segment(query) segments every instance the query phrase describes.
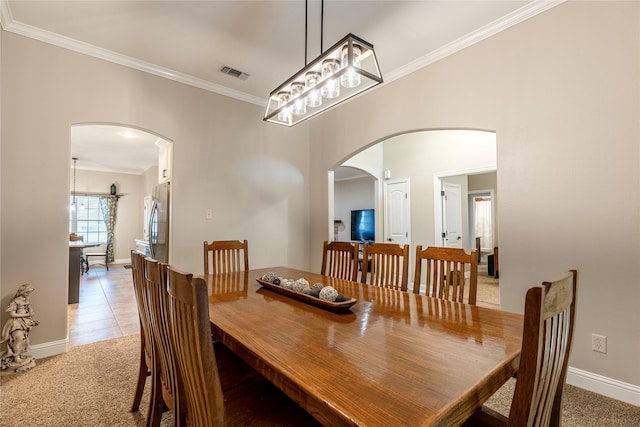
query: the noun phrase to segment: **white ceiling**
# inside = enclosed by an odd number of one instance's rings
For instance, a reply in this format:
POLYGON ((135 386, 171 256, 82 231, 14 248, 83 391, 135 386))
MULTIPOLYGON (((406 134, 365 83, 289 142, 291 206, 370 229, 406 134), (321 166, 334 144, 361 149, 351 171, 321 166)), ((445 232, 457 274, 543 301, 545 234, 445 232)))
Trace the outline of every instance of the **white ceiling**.
POLYGON ((159 147, 167 141, 158 136, 147 132, 132 128, 114 125, 98 124, 86 124, 71 126, 72 158, 77 157, 77 169, 125 173, 140 175, 153 166, 158 165, 158 155, 159 147))
MULTIPOLYGON (((269 93, 305 65, 305 0, 279 1, 272 0, 254 1, 158 1, 154 0, 134 1, 50 1, 1 0, 0 11, 2 26, 6 30, 148 72, 258 105, 265 105, 269 93), (218 72, 224 64, 250 75, 245 81, 218 72)), ((383 0, 327 0, 324 4, 324 50, 350 32, 373 44, 385 82, 392 81, 524 20, 560 3, 556 1, 421 0, 417 1, 383 0)), ((321 4, 320 0, 309 0, 308 5, 308 63, 320 54, 321 4)), ((77 151, 78 166, 84 161, 77 151)), ((92 161, 106 157, 99 154, 92 161)))

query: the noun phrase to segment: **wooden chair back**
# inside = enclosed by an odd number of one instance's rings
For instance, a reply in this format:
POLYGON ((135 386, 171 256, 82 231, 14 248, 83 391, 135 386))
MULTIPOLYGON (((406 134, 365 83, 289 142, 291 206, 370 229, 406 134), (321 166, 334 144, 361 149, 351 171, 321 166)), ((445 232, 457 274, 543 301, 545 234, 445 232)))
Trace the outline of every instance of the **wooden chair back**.
POLYGON ((577 270, 570 270, 563 278, 552 282, 543 282, 542 286, 530 288, 526 294, 525 305, 522 348, 515 389, 508 418, 497 412, 484 406, 476 412, 465 422, 464 426, 506 426, 513 427, 526 426, 545 427, 549 426, 556 427, 561 425, 561 414, 562 399, 573 335, 575 314, 577 274, 577 270))
POLYGON ((363 254, 361 282, 376 286, 388 287, 405 291, 407 290, 408 277, 409 245, 405 245, 401 246, 397 244, 385 243, 373 243, 363 245, 363 254))
POLYGON ((248 245, 247 239, 243 241, 235 240, 227 240, 223 241, 213 241, 210 243, 204 240, 204 274, 212 274, 236 272, 249 270, 248 245))
POLYGON ((493 266, 494 276, 495 278, 499 278, 499 250, 498 246, 495 246, 494 249, 493 266))
POLYGON ((468 254, 461 248, 429 247, 423 250, 420 244, 416 248, 414 281, 413 288, 413 293, 420 293, 420 286, 422 278, 422 265, 424 260, 426 265, 425 272, 425 295, 453 301, 464 302, 475 305, 477 296, 477 251, 473 250, 468 254), (467 270, 469 273, 468 288, 468 296, 465 302, 465 286, 467 270))
POLYGON ((343 242, 331 242, 325 241, 323 245, 323 257, 322 261, 321 274, 346 280, 357 281, 359 259, 359 243, 343 242))
POLYGON ((133 412, 138 411, 144 389, 146 379, 151 372, 152 364, 152 344, 149 320, 148 304, 146 296, 144 278, 145 278, 144 261, 145 256, 141 253, 133 250, 131 252, 132 278, 140 325, 140 357, 137 384, 131 411, 133 412))
POLYGON ((207 293, 207 286, 202 278, 197 278, 169 267, 169 295, 171 330, 173 341, 173 349, 184 387, 188 424, 194 427, 201 426, 223 426, 225 421, 225 407, 222 389, 211 338, 207 293))
POLYGON ((146 423, 155 426, 159 425, 162 413, 167 409, 172 411, 176 420, 184 418, 184 413, 180 405, 180 381, 177 370, 175 357, 172 351, 171 337, 169 329, 169 299, 167 291, 167 264, 161 263, 149 258, 145 258, 145 278, 146 292, 149 303, 149 316, 151 333, 153 344, 153 357, 152 376, 153 386, 151 408, 149 415, 151 422, 146 423))
POLYGON ((574 327, 576 285, 577 281, 577 270, 571 270, 561 279, 551 282, 543 282, 542 286, 529 289, 526 296, 524 320, 523 343, 516 386, 509 416, 509 425, 560 426, 562 393, 566 377, 574 327))

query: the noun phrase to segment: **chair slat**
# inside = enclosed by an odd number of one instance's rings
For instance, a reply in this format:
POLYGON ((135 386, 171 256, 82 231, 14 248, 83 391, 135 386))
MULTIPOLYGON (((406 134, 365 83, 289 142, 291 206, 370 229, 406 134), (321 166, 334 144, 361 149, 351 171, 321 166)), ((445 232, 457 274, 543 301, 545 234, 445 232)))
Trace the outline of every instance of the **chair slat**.
POLYGON ((408 275, 408 256, 409 246, 405 245, 401 246, 397 244, 383 243, 364 244, 363 255, 361 282, 376 286, 387 287, 407 291, 408 275))
POLYGON ((210 243, 204 240, 204 274, 208 274, 229 273, 249 270, 248 245, 247 239, 243 241, 235 240, 223 240, 219 241, 213 241, 210 243))
POLYGON ((422 281, 423 263, 426 264, 425 273, 425 295, 433 297, 472 304, 476 304, 477 286, 477 254, 476 249, 467 254, 462 248, 427 247, 424 251, 420 244, 416 249, 416 255, 413 292, 420 293, 420 285, 422 281), (469 296, 465 296, 465 287, 468 282, 469 296), (470 273, 467 281, 467 271, 470 273))
POLYGON ((321 274, 346 280, 356 281, 358 272, 359 250, 359 243, 343 242, 329 242, 325 241, 323 244, 323 257, 321 269, 321 274))

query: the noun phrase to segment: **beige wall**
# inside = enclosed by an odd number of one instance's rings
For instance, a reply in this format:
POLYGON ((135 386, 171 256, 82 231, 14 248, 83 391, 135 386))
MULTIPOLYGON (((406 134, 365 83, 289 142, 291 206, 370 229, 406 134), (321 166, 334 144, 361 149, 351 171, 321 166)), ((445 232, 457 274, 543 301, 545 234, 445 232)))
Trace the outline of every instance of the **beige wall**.
MULTIPOLYGON (((571 367, 640 386, 640 293, 639 278, 640 160, 639 102, 640 2, 567 2, 400 80, 390 83, 323 115, 311 122, 312 191, 318 195, 327 192, 323 171, 366 146, 395 134, 420 129, 465 128, 493 130, 497 133, 501 266, 501 298, 504 309, 522 312, 525 290, 572 268, 579 269, 578 308, 571 367), (591 333, 609 336, 607 355, 591 351, 591 333)), ((323 197, 311 199, 312 237, 310 251, 313 259, 320 257, 320 241, 326 233, 326 207, 323 197)))
POLYGON ((291 129, 262 122, 262 108, 83 55, 10 33, 2 32, 2 79, 1 190, 2 198, 0 295, 2 308, 6 306, 20 284, 29 283, 35 288, 31 301, 41 325, 32 330, 31 345, 64 346, 67 334, 68 232, 68 193, 70 178, 70 126, 75 123, 102 122, 120 123, 152 131, 174 141, 173 195, 172 264, 184 270, 202 274, 202 241, 233 238, 250 240, 250 266, 287 265, 300 268, 308 267, 308 197, 309 137, 306 123, 291 129), (214 220, 204 220, 207 208, 214 210, 214 220), (29 257, 35 248, 47 257, 29 257))

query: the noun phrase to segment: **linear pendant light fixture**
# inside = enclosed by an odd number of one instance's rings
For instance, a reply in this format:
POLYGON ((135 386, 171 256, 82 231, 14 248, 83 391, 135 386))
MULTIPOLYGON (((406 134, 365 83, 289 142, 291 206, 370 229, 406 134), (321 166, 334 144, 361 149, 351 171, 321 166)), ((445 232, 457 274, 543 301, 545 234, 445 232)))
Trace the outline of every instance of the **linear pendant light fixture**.
MULTIPOLYGON (((321 37, 321 55, 307 65, 306 58, 307 32, 305 21, 305 66, 273 91, 270 94, 263 120, 287 126, 292 126, 316 115, 370 88, 383 82, 373 45, 350 33, 326 51, 322 52, 322 33, 321 37)), ((321 22, 321 33, 323 30, 323 22, 321 22)))

